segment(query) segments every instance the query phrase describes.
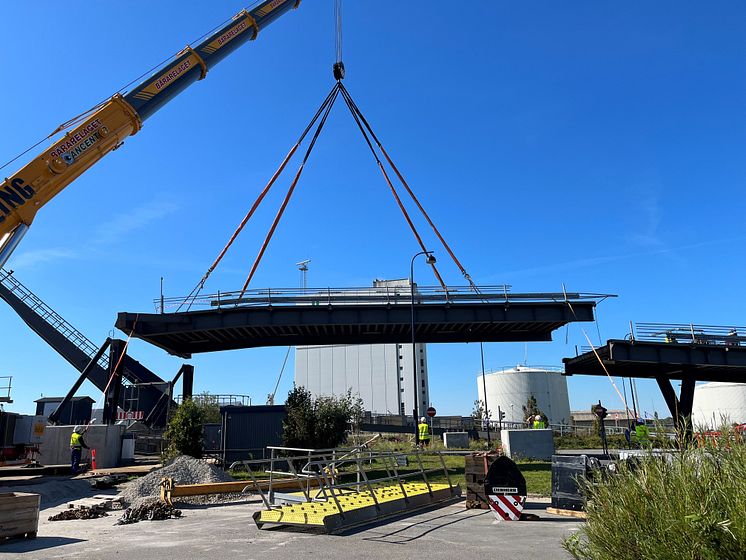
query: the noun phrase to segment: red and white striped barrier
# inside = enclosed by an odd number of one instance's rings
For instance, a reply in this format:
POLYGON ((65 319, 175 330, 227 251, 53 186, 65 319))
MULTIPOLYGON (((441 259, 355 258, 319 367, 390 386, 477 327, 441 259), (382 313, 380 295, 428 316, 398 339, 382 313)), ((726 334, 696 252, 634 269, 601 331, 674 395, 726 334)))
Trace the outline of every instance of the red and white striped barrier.
POLYGON ((526 496, 518 494, 518 488, 507 488, 493 487, 491 492, 488 496, 489 505, 498 522, 503 520, 508 521, 515 521, 520 519, 526 500, 526 496))

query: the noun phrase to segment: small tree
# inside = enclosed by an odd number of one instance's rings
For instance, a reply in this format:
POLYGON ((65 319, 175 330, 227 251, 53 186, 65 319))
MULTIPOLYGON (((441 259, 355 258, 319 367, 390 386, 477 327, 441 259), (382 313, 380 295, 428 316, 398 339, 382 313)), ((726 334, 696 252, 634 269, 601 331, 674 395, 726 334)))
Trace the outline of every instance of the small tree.
POLYGON ((311 394, 305 387, 300 387, 296 386, 289 393, 285 404, 286 408, 286 416, 283 422, 283 439, 286 446, 291 447, 304 447, 313 440, 314 425, 314 417, 313 402, 311 394))
POLYGON ((172 458, 178 455, 187 455, 197 458, 201 458, 203 451, 203 425, 205 421, 205 410, 191 399, 186 399, 175 411, 169 421, 164 437, 169 441, 169 445, 164 454, 164 458, 172 458))
POLYGON ((486 415, 485 410, 484 402, 481 400, 474 400, 474 408, 471 414, 472 418, 476 421, 480 421, 484 419, 486 415))
POLYGON ((530 395, 527 400, 526 404, 522 406, 523 413, 525 419, 533 418, 537 415, 541 416, 542 420, 548 425, 548 419, 546 415, 540 410, 538 406, 537 401, 534 395, 530 395))
POLYGON ((206 391, 195 397, 194 402, 204 411, 204 423, 221 423, 221 418, 219 401, 217 396, 206 391))
POLYGON ((344 397, 322 396, 314 400, 310 392, 305 387, 294 387, 290 392, 286 401, 286 417, 283 423, 283 438, 286 446, 319 449, 334 448, 346 441, 348 429, 358 425, 362 421, 363 413, 363 406, 362 399, 353 395, 349 390, 344 397))

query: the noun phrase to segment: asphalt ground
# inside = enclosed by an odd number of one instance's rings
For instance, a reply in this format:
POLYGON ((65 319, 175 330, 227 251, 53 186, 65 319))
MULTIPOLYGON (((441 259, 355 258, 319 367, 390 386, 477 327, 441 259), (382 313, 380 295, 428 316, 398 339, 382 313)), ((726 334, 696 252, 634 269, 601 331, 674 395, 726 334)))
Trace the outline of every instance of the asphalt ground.
POLYGON ((0 545, 0 557, 25 559, 130 558, 137 560, 154 560, 202 558, 261 560, 314 557, 332 560, 395 558, 425 560, 446 558, 452 560, 459 558, 540 559, 570 558, 561 547, 561 540, 576 531, 582 522, 572 518, 550 515, 545 512, 548 503, 530 499, 525 511, 540 515, 541 521, 497 522, 491 512, 486 510, 466 510, 462 501, 337 535, 314 534, 295 530, 257 530, 251 515, 262 507, 260 502, 184 507, 183 518, 116 526, 118 511, 100 519, 48 522, 47 517, 65 508, 64 504, 41 511, 38 535, 36 539, 8 541, 0 545))

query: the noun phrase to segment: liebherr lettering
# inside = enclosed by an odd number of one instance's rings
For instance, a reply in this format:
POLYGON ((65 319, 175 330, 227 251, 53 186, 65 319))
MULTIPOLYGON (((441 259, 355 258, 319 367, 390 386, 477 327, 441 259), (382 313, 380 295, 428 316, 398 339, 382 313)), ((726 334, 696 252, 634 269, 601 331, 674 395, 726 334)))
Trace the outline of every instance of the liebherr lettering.
POLYGON ((11 210, 23 205, 32 198, 35 193, 34 189, 30 186, 26 184, 22 178, 14 178, 4 184, 0 190, 0 223, 4 222, 6 218, 11 212, 11 210))

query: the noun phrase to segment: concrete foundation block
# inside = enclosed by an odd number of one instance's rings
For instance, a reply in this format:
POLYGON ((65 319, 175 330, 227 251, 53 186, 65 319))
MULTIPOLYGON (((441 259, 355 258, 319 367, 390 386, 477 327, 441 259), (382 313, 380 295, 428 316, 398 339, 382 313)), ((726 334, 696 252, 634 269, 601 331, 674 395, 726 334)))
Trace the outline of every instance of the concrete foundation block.
MULTIPOLYGON (((122 437, 125 431, 125 425, 91 425, 83 436, 85 443, 92 449, 96 449, 97 469, 117 467, 119 465, 122 447, 122 437)), ((58 465, 69 464, 71 459, 70 445, 70 439, 74 426, 47 426, 40 447, 39 462, 44 465, 58 465)), ((82 461, 90 463, 90 450, 84 449, 82 461)))
POLYGON ((504 453, 509 457, 513 459, 522 459, 551 460, 554 450, 553 433, 551 429, 503 429, 501 433, 501 440, 504 453))
POLYGON ((444 443, 445 448, 469 448, 469 440, 467 432, 445 432, 443 435, 444 443))

